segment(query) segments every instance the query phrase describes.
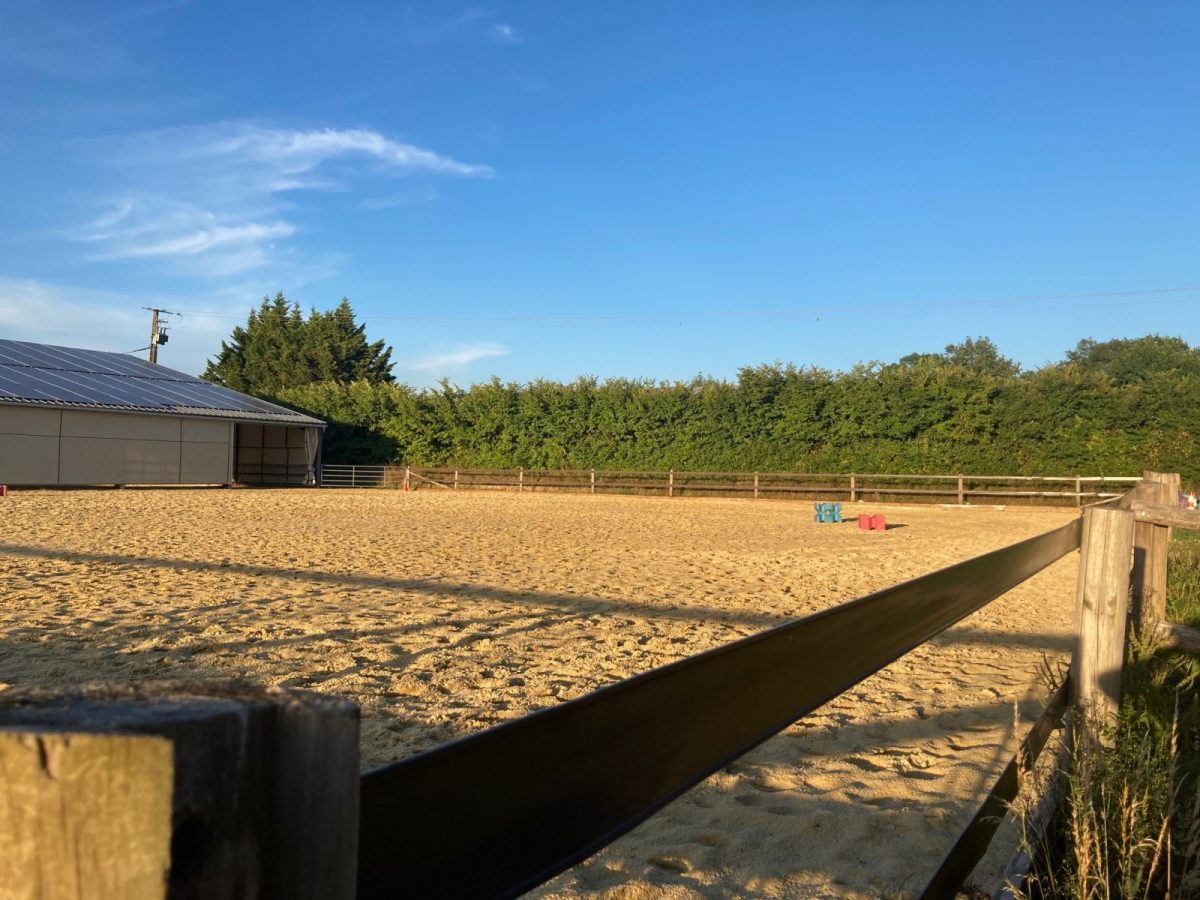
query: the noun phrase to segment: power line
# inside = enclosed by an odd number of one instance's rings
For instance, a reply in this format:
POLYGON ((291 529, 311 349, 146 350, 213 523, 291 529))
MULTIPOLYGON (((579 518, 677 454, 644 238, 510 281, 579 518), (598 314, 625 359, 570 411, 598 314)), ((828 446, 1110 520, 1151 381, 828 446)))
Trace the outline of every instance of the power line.
MULTIPOLYGON (((805 306, 743 309, 739 310, 684 310, 656 312, 498 315, 484 314, 410 315, 359 315, 360 319, 371 321, 449 322, 577 323, 598 322, 775 318, 822 313, 835 313, 862 310, 884 310, 896 312, 949 307, 1051 303, 1061 301, 1089 301, 1111 299, 1115 302, 1098 305, 1111 306, 1135 303, 1142 305, 1151 302, 1181 302, 1170 298, 1154 301, 1145 298, 1155 295, 1198 292, 1200 286, 1186 286, 1086 293, 919 301, 886 301, 852 304, 817 304, 805 306)), ((241 320, 245 314, 211 310, 182 310, 192 316, 241 320)))

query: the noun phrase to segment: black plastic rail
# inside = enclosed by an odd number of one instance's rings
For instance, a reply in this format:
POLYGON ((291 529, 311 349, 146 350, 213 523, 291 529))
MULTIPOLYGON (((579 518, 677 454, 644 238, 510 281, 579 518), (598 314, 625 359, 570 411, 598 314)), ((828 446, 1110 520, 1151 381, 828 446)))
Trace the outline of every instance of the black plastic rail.
POLYGON ((711 773, 1080 546, 1080 519, 1056 530, 651 671, 576 699, 364 774, 361 784, 359 897, 512 897, 532 888, 604 847, 711 773))

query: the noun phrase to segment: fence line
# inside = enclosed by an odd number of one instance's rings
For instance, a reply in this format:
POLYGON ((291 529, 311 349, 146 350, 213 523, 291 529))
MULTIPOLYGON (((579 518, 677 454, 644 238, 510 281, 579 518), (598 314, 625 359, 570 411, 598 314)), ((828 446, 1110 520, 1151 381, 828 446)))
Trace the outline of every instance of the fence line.
POLYGON ((660 471, 508 469, 395 466, 363 466, 330 464, 323 466, 322 485, 329 487, 397 487, 413 478, 455 489, 502 488, 524 491, 557 491, 587 493, 647 493, 668 496, 713 495, 785 498, 800 495, 823 500, 874 501, 927 498, 965 505, 974 500, 998 499, 1052 502, 1083 507, 1086 502, 1116 498, 1122 494, 1104 488, 1135 484, 1138 477, 1090 476, 1036 476, 845 473, 715 472, 660 471), (1019 490, 1015 486, 1035 483, 1048 487, 1068 484, 1073 490, 1019 490), (928 482, 931 487, 913 487, 928 482))
MULTIPOLYGON (((1018 765, 1029 765, 1062 713, 1061 694, 1067 690, 1077 711, 1115 707, 1126 628, 1124 602, 1132 578, 1139 628, 1166 629, 1200 645, 1200 631, 1162 622, 1157 591, 1166 559, 1147 551, 1171 526, 1200 528, 1200 517, 1154 502, 1171 477, 1148 473, 1132 492, 1048 533, 619 682, 602 690, 357 776, 357 715, 352 703, 320 695, 232 686, 84 689, 0 693, 0 822, 0 836, 20 854, 0 857, 0 881, 36 896, 65 876, 117 896, 134 882, 161 886, 169 873, 171 894, 201 896, 236 883, 259 884, 265 892, 297 897, 516 896, 608 844, 708 774, 1069 553, 1081 548, 1076 607, 1077 644, 1070 673, 921 897, 951 896, 988 846, 997 813, 1016 795, 1018 765), (1135 522, 1160 530, 1135 539, 1135 522)), ((1028 859, 1009 868, 1023 878, 1028 859)))

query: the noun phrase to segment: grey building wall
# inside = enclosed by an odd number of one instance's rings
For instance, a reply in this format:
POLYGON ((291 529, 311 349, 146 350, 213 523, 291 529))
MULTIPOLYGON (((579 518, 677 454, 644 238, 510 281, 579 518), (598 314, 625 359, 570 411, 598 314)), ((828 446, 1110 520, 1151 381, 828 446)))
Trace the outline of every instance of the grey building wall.
POLYGON ((234 426, 232 422, 174 416, 160 416, 113 412, 45 409, 0 405, 0 483, 15 485, 42 485, 227 483, 232 481, 234 426))

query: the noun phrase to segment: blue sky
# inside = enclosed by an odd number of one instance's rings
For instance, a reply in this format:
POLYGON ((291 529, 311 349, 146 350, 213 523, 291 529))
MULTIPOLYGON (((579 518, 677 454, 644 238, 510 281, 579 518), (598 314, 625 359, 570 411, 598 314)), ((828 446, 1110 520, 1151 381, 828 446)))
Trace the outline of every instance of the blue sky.
POLYGON ((687 379, 699 373, 732 378, 740 366, 776 360, 841 369, 986 334, 1027 367, 1057 359, 1080 339, 1170 333, 1200 344, 1200 79, 1198 3, 663 3, 358 4, 190 2, 0 2, 0 336, 122 351, 145 345, 149 304, 183 311, 160 361, 196 373, 253 304, 280 289, 306 307, 328 308, 347 295, 370 333, 394 345, 397 377, 414 384, 590 375, 687 379))

